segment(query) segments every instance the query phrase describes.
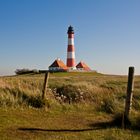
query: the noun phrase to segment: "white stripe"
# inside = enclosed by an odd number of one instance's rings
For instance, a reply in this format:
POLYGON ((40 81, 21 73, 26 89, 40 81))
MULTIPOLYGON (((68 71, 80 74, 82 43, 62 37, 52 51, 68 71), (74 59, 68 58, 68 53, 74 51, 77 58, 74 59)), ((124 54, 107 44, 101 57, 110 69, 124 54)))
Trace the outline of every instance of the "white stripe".
POLYGON ((67 58, 71 58, 75 59, 75 52, 67 52, 67 58))
POLYGON ((68 38, 68 45, 74 45, 74 38, 68 38))

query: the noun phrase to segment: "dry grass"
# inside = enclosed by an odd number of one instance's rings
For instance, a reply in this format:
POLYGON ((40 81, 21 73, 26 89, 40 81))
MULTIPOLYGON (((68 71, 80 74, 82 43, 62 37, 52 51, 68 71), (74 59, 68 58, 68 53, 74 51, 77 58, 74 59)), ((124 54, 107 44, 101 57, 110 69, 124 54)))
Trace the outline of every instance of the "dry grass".
MULTIPOLYGON (((123 108, 126 94, 127 78, 126 76, 108 76, 102 75, 95 73, 54 73, 50 75, 49 83, 49 87, 47 95, 48 100, 55 100, 61 103, 78 103, 93 104, 93 105, 98 111, 102 111, 110 113, 113 113, 117 111, 121 111, 123 108)), ((10 105, 19 106, 24 105, 31 106, 35 103, 28 103, 29 100, 29 102, 40 101, 40 103, 42 103, 40 98, 42 93, 44 79, 44 75, 40 75, 26 75, 10 77, 1 77, 0 80, 0 106, 6 106, 10 105)), ((140 78, 138 75, 135 79, 135 83, 133 103, 133 108, 135 111, 139 110, 140 106, 140 100, 139 96, 140 92, 140 78)))
POLYGON ((127 80, 127 76, 108 76, 95 73, 55 73, 50 75, 49 84, 49 88, 47 92, 47 99, 43 101, 41 97, 43 86, 44 78, 44 74, 38 75, 27 75, 8 77, 0 77, 0 137, 3 139, 56 139, 63 139, 67 140, 72 139, 107 139, 105 140, 112 139, 119 140, 128 139, 139 139, 139 132, 133 130, 135 129, 139 130, 139 120, 138 118, 140 114, 140 76, 135 76, 135 82, 133 103, 132 110, 130 115, 130 119, 132 123, 132 130, 123 130, 119 129, 114 126, 110 127, 108 122, 112 122, 113 116, 117 113, 122 113, 124 110, 124 103, 126 94, 127 80))

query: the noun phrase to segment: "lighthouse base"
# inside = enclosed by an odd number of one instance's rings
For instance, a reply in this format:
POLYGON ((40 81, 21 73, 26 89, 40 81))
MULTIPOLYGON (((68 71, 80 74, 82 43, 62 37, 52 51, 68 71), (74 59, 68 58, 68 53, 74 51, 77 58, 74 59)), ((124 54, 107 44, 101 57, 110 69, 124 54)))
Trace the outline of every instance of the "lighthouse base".
POLYGON ((68 71, 74 71, 78 69, 75 67, 68 67, 68 71))

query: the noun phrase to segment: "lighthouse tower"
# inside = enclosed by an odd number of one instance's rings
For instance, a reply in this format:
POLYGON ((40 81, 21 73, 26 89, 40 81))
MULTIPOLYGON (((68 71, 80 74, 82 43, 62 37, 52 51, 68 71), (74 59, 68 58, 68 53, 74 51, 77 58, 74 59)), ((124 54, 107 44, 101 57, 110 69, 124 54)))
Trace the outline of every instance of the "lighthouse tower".
POLYGON ((75 56, 74 40, 74 31, 72 26, 69 26, 68 29, 67 33, 68 35, 68 41, 67 56, 67 66, 69 69, 70 70, 75 70, 76 69, 75 56))

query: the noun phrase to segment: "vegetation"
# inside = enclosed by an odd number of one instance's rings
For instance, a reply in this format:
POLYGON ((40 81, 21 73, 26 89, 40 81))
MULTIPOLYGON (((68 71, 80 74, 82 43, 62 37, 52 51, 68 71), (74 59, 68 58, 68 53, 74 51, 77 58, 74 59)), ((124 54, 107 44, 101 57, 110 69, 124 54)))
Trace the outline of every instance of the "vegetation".
POLYGON ((35 69, 31 70, 23 68, 24 69, 16 69, 15 73, 18 75, 25 74, 32 74, 30 73, 35 74, 39 73, 39 71, 35 69))
POLYGON ((61 140, 78 139, 82 140, 89 139, 107 139, 105 140, 113 139, 117 140, 130 139, 139 139, 140 135, 139 133, 140 127, 140 85, 140 76, 135 76, 134 93, 133 102, 132 106, 132 110, 130 116, 131 125, 125 130, 120 129, 121 125, 122 116, 124 109, 125 98, 126 94, 127 78, 126 76, 108 76, 93 72, 85 73, 81 73, 75 72, 67 73, 51 73, 50 75, 48 88, 47 93, 47 98, 44 100, 41 98, 43 86, 44 78, 44 74, 29 74, 16 76, 6 77, 0 77, 0 138, 3 139, 56 139, 61 140), (116 114, 120 114, 119 116, 116 114))

